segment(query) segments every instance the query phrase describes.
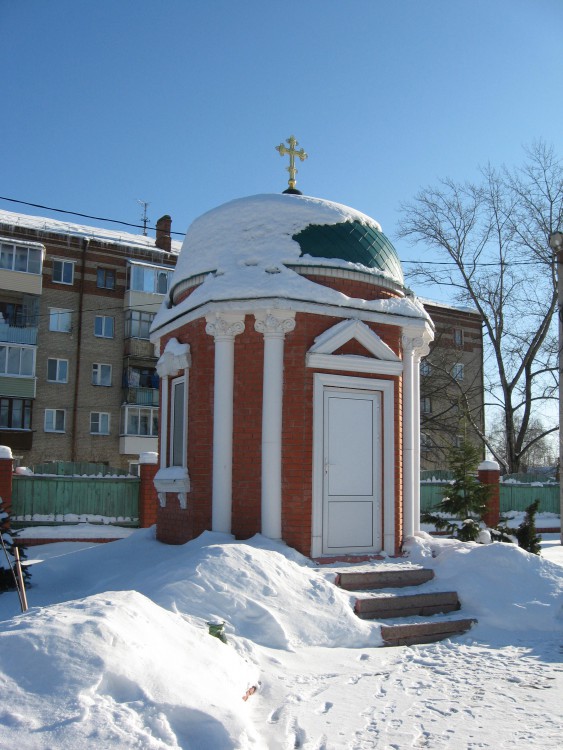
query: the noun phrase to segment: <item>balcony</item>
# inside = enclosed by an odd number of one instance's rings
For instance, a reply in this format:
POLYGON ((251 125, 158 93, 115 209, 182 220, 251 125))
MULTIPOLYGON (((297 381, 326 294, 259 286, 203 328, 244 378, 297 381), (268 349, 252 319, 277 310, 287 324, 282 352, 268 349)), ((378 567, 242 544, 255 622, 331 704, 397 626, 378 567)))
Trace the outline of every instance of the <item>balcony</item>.
POLYGON ((135 338, 130 338, 125 340, 124 347, 125 356, 137 357, 144 359, 152 358, 156 360, 154 345, 147 339, 135 338))
POLYGON ((12 452, 27 451, 32 449, 33 434, 32 430, 6 429, 0 427, 0 444, 10 447, 12 452))
POLYGON ((31 326, 19 326, 11 325, 5 322, 0 322, 0 342, 18 344, 22 344, 35 346, 37 342, 37 327, 31 326))
POLYGON ((128 387, 123 389, 123 399, 124 403, 137 405, 159 407, 159 389, 140 387, 128 387))

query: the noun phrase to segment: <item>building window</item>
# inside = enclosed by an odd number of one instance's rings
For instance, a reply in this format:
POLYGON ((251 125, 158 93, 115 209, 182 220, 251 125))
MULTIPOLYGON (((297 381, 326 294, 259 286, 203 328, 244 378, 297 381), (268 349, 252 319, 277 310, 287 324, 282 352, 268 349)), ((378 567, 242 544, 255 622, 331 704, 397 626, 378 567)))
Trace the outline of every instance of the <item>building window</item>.
POLYGON ((185 466, 185 392, 184 377, 173 379, 171 390, 171 415, 170 438, 170 466, 185 466))
POLYGON ((128 269, 129 277, 129 289, 133 291, 139 291, 164 295, 168 291, 173 271, 149 265, 135 264, 131 264, 128 269))
POLYGON ((95 316, 95 321, 94 332, 96 337, 113 338, 114 336, 114 317, 108 316, 95 316))
POLYGON ((0 428, 7 429, 31 429, 31 421, 32 403, 31 399, 0 398, 0 428))
POLYGON ((47 361, 47 378, 48 382, 63 383, 68 383, 68 360, 64 359, 49 358, 47 361))
POLYGON ((74 267, 74 262, 65 260, 61 260, 53 259, 53 266, 52 281, 59 283, 69 285, 73 285, 74 267))
POLYGON ((127 406, 123 408, 122 416, 123 414, 122 434, 129 435, 158 437, 158 408, 131 406, 127 406))
POLYGON ((100 435, 110 435, 110 414, 102 412, 91 412, 90 417, 90 433, 100 435))
POLYGON ((66 332, 71 332, 72 311, 70 310, 54 308, 49 308, 49 331, 66 332))
POLYGON ((430 397, 421 397, 420 402, 420 409, 422 414, 428 414, 432 413, 432 405, 430 397))
POLYGON ((111 290, 115 289, 115 283, 116 277, 114 269, 102 268, 101 267, 97 269, 97 287, 100 288, 111 289, 111 290))
POLYGON ((34 375, 35 371, 35 348, 13 345, 0 345, 0 375, 17 376, 29 377, 34 375))
POLYGON ((129 470, 128 468, 129 475, 139 477, 140 475, 140 465, 138 461, 130 461, 129 464, 129 470))
POLYGON ((108 364, 93 363, 92 368, 92 384, 98 386, 111 386, 112 370, 112 366, 108 364))
POLYGON ((432 448, 432 442, 430 438, 427 434, 423 433, 422 432, 420 437, 421 451, 423 452, 427 452, 431 450, 432 448))
POLYGON ((45 417, 44 428, 45 432, 65 432, 65 421, 66 413, 64 409, 45 409, 45 417))
POLYGON ((16 271, 33 274, 41 274, 42 270, 42 250, 39 248, 29 247, 6 243, 0 243, 0 269, 16 271))
POLYGON ((463 346, 463 331, 462 329, 454 328, 453 331, 453 337, 455 347, 459 347, 463 346))
POLYGON ((150 313, 136 310, 128 310, 125 314, 125 338, 139 338, 148 340, 149 338, 150 327, 155 316, 154 313, 150 313))
POLYGON ((456 381, 460 382, 464 380, 464 365, 460 363, 453 364, 452 372, 452 376, 456 381))
POLYGON ((420 373, 422 376, 426 376, 430 375, 431 371, 431 366, 429 362, 425 359, 423 359, 420 363, 420 373))

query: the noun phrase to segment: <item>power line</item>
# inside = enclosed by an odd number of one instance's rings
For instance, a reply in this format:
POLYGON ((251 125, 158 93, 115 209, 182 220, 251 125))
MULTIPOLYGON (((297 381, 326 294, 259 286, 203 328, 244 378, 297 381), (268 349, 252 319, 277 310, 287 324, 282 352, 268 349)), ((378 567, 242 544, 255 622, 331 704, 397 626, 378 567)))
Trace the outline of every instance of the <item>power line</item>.
MULTIPOLYGON (((145 236, 147 228, 156 231, 156 227, 148 225, 148 221, 144 219, 142 224, 137 224, 124 221, 91 215, 86 214, 79 212, 56 208, 34 203, 6 197, 0 195, 0 200, 19 204, 50 211, 94 220, 104 222, 114 223, 133 228, 143 229, 145 236)), ((513 266, 527 266, 536 265, 537 261, 533 260, 526 261, 500 261, 482 262, 471 264, 480 267, 513 266)), ((438 266, 448 266, 459 267, 455 261, 432 261, 401 259, 401 264, 433 265, 438 266)), ((170 234, 184 237, 186 233, 182 232, 171 231, 170 234)), ((139 200, 139 202, 145 205, 145 216, 147 203, 139 200)))
MULTIPOLYGON (((6 197, 0 195, 0 200, 28 206, 59 213, 71 215, 94 220, 118 224, 130 227, 142 229, 146 230, 147 228, 156 231, 156 227, 150 226, 146 226, 145 223, 141 224, 136 224, 120 220, 111 219, 106 217, 101 217, 63 209, 56 208, 34 203, 6 197)), ((182 236, 184 236, 184 232, 177 232, 171 231, 171 234, 182 236)))

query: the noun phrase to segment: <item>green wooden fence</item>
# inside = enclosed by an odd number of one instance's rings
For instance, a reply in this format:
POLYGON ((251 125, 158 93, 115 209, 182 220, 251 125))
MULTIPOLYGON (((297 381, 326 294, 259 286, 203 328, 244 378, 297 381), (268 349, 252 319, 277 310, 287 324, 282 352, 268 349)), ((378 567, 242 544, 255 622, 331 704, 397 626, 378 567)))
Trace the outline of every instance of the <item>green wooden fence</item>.
POLYGON ((116 478, 112 476, 99 477, 85 476, 41 475, 14 475, 12 489, 12 513, 15 521, 74 522, 99 516, 108 517, 118 523, 138 525, 138 513, 139 479, 135 477, 116 478))
MULTIPOLYGON (((549 512, 560 515, 559 484, 552 484, 540 486, 536 486, 529 484, 522 484, 500 483, 500 512, 504 513, 512 510, 523 511, 536 499, 540 499, 539 512, 544 513, 549 512)), ((420 497, 422 511, 428 510, 439 503, 443 496, 443 491, 447 485, 443 482, 439 483, 422 482, 420 486, 421 490, 420 497)))

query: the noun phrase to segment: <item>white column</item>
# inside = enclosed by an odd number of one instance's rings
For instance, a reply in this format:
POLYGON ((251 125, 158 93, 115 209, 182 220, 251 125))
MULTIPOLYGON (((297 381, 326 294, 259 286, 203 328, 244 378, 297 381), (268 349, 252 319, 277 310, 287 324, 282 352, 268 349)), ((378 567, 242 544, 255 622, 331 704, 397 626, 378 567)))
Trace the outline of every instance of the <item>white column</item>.
POLYGON ((413 370, 413 438, 415 449, 413 453, 413 511, 414 531, 420 531, 420 350, 416 349, 414 353, 413 370))
POLYGON ((403 537, 412 536, 414 532, 414 421, 413 409, 414 367, 413 338, 403 335, 403 371, 402 396, 403 418, 402 422, 403 432, 403 537))
POLYGON ((403 335, 403 358, 404 362, 403 381, 403 536, 410 536, 420 529, 420 359, 428 354, 432 334, 429 328, 417 337, 403 335))
POLYGON ((169 401, 169 379, 168 375, 161 376, 161 397, 160 420, 160 439, 161 443, 160 448, 160 468, 163 469, 167 466, 168 457, 168 415, 169 411, 168 407, 169 401))
POLYGON ((212 530, 227 533, 231 532, 232 494, 233 411, 234 351, 234 337, 244 331, 244 315, 236 313, 221 313, 206 317, 206 332, 215 338, 214 394, 212 504, 212 530))
POLYGON ((261 531, 264 536, 274 539, 281 539, 282 533, 281 467, 282 457, 282 425, 284 334, 295 329, 295 313, 278 310, 261 314, 256 314, 255 329, 264 335, 263 403, 262 410, 262 464, 261 487, 261 531))

